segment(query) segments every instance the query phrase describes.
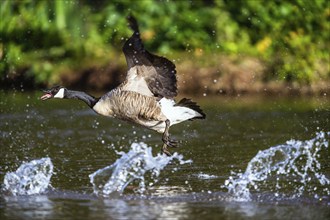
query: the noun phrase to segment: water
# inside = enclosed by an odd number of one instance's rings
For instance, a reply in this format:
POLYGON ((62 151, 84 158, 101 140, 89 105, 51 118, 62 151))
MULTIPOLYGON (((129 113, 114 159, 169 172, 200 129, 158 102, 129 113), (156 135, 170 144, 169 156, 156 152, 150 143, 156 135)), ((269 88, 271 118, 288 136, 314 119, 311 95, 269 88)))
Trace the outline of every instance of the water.
POLYGON ((183 161, 183 156, 176 153, 169 157, 163 154, 159 154, 154 157, 152 153, 152 148, 147 146, 145 143, 133 143, 129 152, 120 152, 117 154, 121 156, 114 164, 98 170, 89 176, 91 184, 93 185, 94 193, 103 195, 108 196, 112 193, 117 192, 121 194, 130 183, 135 180, 139 180, 139 186, 136 191, 142 194, 146 189, 146 184, 145 177, 148 171, 151 173, 153 182, 150 182, 149 185, 150 186, 157 182, 157 178, 160 174, 161 170, 174 159, 178 160, 180 165, 187 163, 191 163, 191 160, 183 161))
POLYGON ((50 180, 53 173, 53 165, 50 158, 43 158, 38 160, 34 160, 30 162, 24 163, 14 172, 9 172, 5 174, 4 181, 4 190, 9 192, 13 195, 27 195, 40 194, 45 192, 50 186, 50 180))
POLYGON ((330 194, 330 180, 323 174, 318 171, 321 169, 321 164, 318 159, 320 156, 320 150, 328 148, 328 141, 330 132, 318 132, 315 138, 307 141, 301 141, 291 140, 282 145, 276 146, 259 152, 249 163, 244 173, 235 174, 235 177, 230 176, 229 179, 225 181, 225 187, 238 201, 250 201, 252 196, 249 189, 253 187, 255 191, 260 191, 260 186, 263 186, 263 192, 268 185, 268 181, 272 176, 276 180, 268 187, 274 194, 273 198, 282 197, 289 197, 293 198, 302 196, 305 192, 313 197, 323 199, 318 194, 314 194, 314 191, 321 191, 324 197, 328 198, 330 194), (293 191, 290 194, 285 192, 281 195, 280 190, 287 188, 287 184, 294 185, 293 191), (289 179, 291 181, 284 181, 289 179))
POLYGON ((330 156, 328 147, 330 122, 330 102, 326 97, 317 99, 279 98, 211 98, 198 100, 208 115, 207 120, 190 122, 172 127, 170 131, 173 137, 180 141, 180 148, 172 149, 173 157, 166 157, 160 154, 161 142, 161 135, 119 121, 97 116, 79 101, 53 100, 47 103, 36 100, 39 94, 23 93, 0 93, 0 125, 1 137, 0 180, 1 185, 0 206, 0 219, 59 219, 63 218, 96 219, 194 219, 198 218, 217 219, 327 219, 330 214, 329 201, 330 156), (14 173, 19 177, 29 177, 30 181, 15 191, 17 184, 7 185, 4 180, 14 173), (37 191, 29 191, 35 183, 31 180, 42 180, 37 191), (21 166, 27 168, 33 175, 27 175, 19 171, 21 166), (44 173, 50 180, 39 178, 38 174, 44 173), (52 166, 44 166, 44 161, 51 161, 52 166), (42 167, 50 167, 43 171, 42 167))

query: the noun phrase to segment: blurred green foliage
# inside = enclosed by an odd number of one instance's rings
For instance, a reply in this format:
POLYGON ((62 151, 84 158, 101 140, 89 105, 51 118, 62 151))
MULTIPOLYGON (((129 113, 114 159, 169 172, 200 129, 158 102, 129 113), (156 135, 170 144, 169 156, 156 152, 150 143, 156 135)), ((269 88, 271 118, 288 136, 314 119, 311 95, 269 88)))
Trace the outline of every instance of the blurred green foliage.
POLYGON ((329 77, 329 65, 330 59, 329 54, 330 44, 329 46, 330 34, 329 22, 330 20, 330 1, 324 0, 316 0, 312 1, 304 0, 287 0, 261 1, 253 0, 249 1, 243 0, 238 0, 234 1, 226 0, 227 10, 234 16, 236 21, 242 29, 243 32, 247 32, 250 38, 251 44, 256 46, 258 50, 264 58, 268 58, 267 60, 273 70, 267 77, 276 77, 290 81, 296 81, 308 83, 313 80, 316 80, 325 77, 329 77), (325 67, 326 71, 321 69, 325 67))
POLYGON ((97 0, 1 0, 0 15, 0 74, 1 82, 21 77, 25 79, 30 78, 37 84, 58 83, 60 73, 66 69, 86 68, 90 65, 102 65, 117 56, 124 42, 131 33, 127 26, 125 17, 131 13, 137 17, 145 44, 149 50, 163 54, 181 53, 189 54, 189 58, 198 56, 201 50, 204 56, 216 56, 220 54, 231 56, 253 56, 263 60, 267 65, 264 80, 280 79, 291 82, 308 83, 321 79, 329 79, 330 75, 329 71, 330 31, 329 25, 330 15, 329 0, 275 0, 271 1, 261 0, 203 0, 198 1, 148 0, 133 1, 127 0, 97 0))

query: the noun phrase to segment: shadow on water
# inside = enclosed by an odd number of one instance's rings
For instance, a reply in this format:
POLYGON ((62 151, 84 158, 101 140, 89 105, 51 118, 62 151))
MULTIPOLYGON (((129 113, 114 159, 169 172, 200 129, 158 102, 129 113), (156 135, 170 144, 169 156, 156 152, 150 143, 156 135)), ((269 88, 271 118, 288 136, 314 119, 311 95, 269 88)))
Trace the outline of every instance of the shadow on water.
POLYGON ((108 119, 95 114, 80 102, 61 100, 53 100, 47 103, 39 101, 34 94, 0 93, 0 119, 2 154, 0 165, 1 188, 0 205, 0 219, 18 218, 51 219, 67 218, 120 219, 189 219, 193 218, 226 219, 301 219, 325 219, 330 215, 329 186, 330 171, 329 154, 330 101, 325 98, 316 99, 280 98, 270 99, 266 97, 248 98, 217 98, 213 97, 199 100, 208 116, 205 121, 189 122, 175 126, 171 130, 172 136, 182 142, 172 158, 159 155, 161 138, 158 134, 115 120, 108 119))

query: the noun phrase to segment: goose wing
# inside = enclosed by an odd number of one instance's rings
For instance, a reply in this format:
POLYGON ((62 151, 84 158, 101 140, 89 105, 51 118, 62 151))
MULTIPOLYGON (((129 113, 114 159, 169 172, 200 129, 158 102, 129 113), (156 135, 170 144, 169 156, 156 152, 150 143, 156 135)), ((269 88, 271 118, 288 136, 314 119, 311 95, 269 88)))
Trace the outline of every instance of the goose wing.
POLYGON ((130 16, 128 19, 130 26, 134 32, 132 36, 126 41, 123 47, 123 51, 125 55, 128 68, 127 76, 125 81, 122 86, 124 90, 133 91, 143 94, 143 95, 154 96, 158 98, 166 97, 167 98, 174 98, 177 94, 177 83, 175 66, 172 62, 165 58, 152 54, 145 50, 141 39, 137 23, 134 17, 130 16))

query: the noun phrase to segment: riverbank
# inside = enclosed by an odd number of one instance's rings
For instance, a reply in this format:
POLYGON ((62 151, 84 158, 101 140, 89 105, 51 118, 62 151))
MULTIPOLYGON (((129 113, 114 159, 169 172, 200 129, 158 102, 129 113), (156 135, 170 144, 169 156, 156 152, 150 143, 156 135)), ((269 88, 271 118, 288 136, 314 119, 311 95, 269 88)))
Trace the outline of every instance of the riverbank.
MULTIPOLYGON (((330 94, 330 84, 329 77, 325 77, 316 79, 309 83, 300 83, 296 81, 288 81, 284 79, 270 78, 269 76, 273 74, 269 65, 261 60, 254 57, 233 58, 226 56, 212 56, 204 57, 192 56, 188 58, 179 58, 183 56, 177 55, 172 60, 176 65, 179 93, 195 96, 218 95, 229 95, 229 96, 258 94, 271 95, 278 96, 276 95, 319 96, 325 96, 330 94)), ((111 56, 110 60, 97 60, 81 61, 81 65, 60 65, 56 68, 56 72, 48 83, 44 83, 36 84, 32 77, 27 77, 30 71, 23 69, 18 71, 17 77, 2 79, 1 88, 10 90, 24 88, 25 90, 34 89, 39 89, 59 84, 73 89, 94 91, 97 92, 104 92, 116 87, 126 78, 126 63, 123 55, 119 53, 111 56)))
POLYGON ((211 66, 198 67, 193 61, 186 61, 178 65, 178 85, 181 91, 185 93, 196 93, 204 95, 214 94, 229 95, 261 94, 270 95, 308 95, 323 96, 329 94, 330 90, 330 81, 325 78, 320 78, 308 83, 300 83, 296 81, 288 81, 284 79, 281 80, 275 77, 273 78, 269 78, 270 75, 275 75, 275 73, 270 73, 271 69, 267 64, 257 58, 249 57, 239 59, 239 61, 225 57, 218 58, 219 62, 211 66))

